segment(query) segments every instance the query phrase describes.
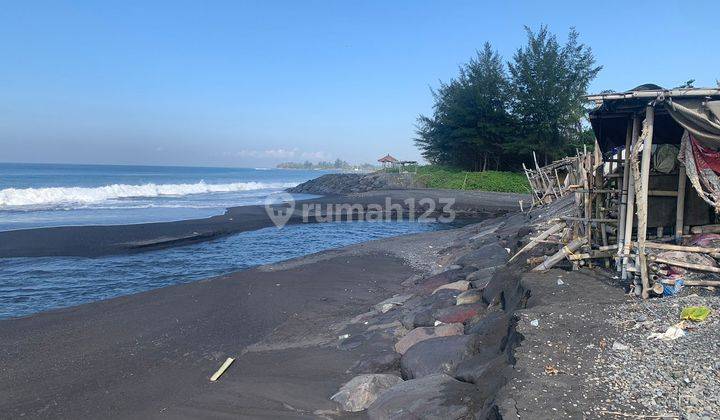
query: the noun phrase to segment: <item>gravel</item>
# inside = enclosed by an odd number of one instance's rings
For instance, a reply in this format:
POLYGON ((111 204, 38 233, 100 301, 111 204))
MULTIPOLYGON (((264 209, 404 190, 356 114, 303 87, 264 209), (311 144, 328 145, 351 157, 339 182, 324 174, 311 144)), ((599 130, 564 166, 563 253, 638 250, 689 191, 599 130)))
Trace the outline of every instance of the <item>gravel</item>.
POLYGON ((586 381, 591 388, 596 388, 609 397, 595 410, 600 411, 616 411, 639 415, 664 415, 690 419, 718 418, 720 414, 720 337, 720 296, 699 296, 691 290, 685 290, 681 296, 643 301, 639 300, 624 304, 606 306, 607 321, 614 327, 614 336, 604 338, 605 342, 597 344, 605 349, 598 353, 595 363, 586 376, 586 381), (713 311, 707 320, 697 323, 687 322, 686 335, 673 341, 652 340, 647 337, 654 332, 663 332, 680 321, 680 312, 685 306, 709 306, 713 311), (616 343, 629 348, 626 350, 612 350, 616 343))

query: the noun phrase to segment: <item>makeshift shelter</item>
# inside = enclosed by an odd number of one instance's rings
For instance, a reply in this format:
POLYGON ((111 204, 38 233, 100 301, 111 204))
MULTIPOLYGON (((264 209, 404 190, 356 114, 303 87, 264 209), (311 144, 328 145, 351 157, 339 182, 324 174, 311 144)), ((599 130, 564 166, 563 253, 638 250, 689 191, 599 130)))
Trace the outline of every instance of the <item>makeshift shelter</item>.
MULTIPOLYGON (((674 280, 666 274, 678 268, 720 273, 720 267, 712 257, 720 257, 720 240, 712 246, 688 245, 690 233, 720 232, 720 225, 711 225, 720 219, 720 137, 720 89, 681 88, 668 90, 648 83, 627 92, 592 95, 587 98, 597 105, 588 115, 597 140, 595 152, 578 154, 578 160, 572 172, 576 179, 566 188, 575 192, 575 216, 562 218, 567 245, 555 255, 545 260, 536 269, 546 269, 564 258, 576 264, 585 263, 591 265, 601 259, 607 267, 614 258, 616 269, 633 285, 636 292, 646 298, 653 293, 663 293, 665 287, 674 280), (696 256, 704 254, 709 260, 667 257, 668 251, 696 256), (656 255, 659 249, 667 252, 656 255)), ((562 230, 553 226, 554 235, 562 230)))

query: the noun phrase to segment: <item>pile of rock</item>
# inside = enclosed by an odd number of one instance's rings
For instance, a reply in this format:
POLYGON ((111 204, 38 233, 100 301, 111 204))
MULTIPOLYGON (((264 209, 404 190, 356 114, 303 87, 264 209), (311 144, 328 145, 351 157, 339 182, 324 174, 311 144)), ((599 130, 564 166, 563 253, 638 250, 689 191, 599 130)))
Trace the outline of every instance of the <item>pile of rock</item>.
MULTIPOLYGON (((514 312, 526 302, 526 293, 520 285, 519 272, 514 266, 505 266, 510 251, 504 247, 507 240, 517 233, 519 224, 508 226, 512 216, 502 224, 497 220, 480 223, 467 229, 467 234, 447 250, 452 262, 445 271, 422 277, 415 276, 404 283, 409 293, 380 302, 371 311, 356 318, 354 323, 366 326, 367 332, 385 325, 392 332, 384 336, 387 342, 392 341, 392 347, 375 357, 361 360, 350 370, 357 375, 331 397, 345 411, 366 411, 370 418, 394 419, 415 418, 440 418, 449 419, 493 417, 496 410, 493 397, 506 380, 514 346, 518 340, 514 331, 514 312), (508 227, 508 231, 499 230, 501 226, 508 227)), ((366 333, 344 338, 338 346, 343 349, 358 341, 358 335, 371 339, 366 333)))
POLYGON ((377 172, 379 173, 361 174, 328 174, 301 184, 295 187, 288 189, 287 192, 326 195, 358 193, 374 190, 399 189, 415 188, 419 186, 415 181, 412 174, 408 173, 400 174, 377 172))

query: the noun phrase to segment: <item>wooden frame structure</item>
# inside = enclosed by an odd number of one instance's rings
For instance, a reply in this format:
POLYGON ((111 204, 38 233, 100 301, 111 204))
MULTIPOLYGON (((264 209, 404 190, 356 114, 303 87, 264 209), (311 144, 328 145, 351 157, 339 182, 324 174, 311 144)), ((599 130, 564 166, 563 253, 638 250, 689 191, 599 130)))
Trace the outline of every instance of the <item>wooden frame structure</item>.
MULTIPOLYGON (((688 194, 694 200, 690 208, 696 212, 697 195, 693 189, 688 190, 685 167, 677 162, 671 172, 660 173, 653 163, 653 144, 679 144, 684 128, 672 118, 667 109, 673 98, 707 101, 720 99, 720 89, 683 89, 665 90, 653 85, 643 85, 632 91, 588 96, 597 106, 589 115, 597 140, 595 151, 580 153, 542 168, 535 163, 535 170, 523 168, 533 189, 533 204, 544 204, 570 192, 575 192, 574 215, 562 217, 541 236, 546 242, 548 230, 560 237, 559 242, 565 244, 560 251, 542 261, 535 269, 544 270, 563 260, 569 260, 574 267, 599 265, 615 269, 637 295, 645 298, 663 291, 663 274, 671 266, 720 273, 720 268, 661 258, 653 254, 659 250, 698 252, 720 257, 720 248, 706 248, 681 244, 694 224, 693 232, 712 231, 712 227, 694 225, 700 219, 687 220, 688 194), (650 206, 652 200, 666 204, 674 198, 672 219, 665 217, 661 223, 654 222, 654 232, 649 229, 649 220, 659 212, 657 205, 650 206), (562 166, 573 179, 561 186, 558 175, 552 176, 557 166, 562 166), (650 188, 661 180, 668 181, 675 177, 676 188, 650 188)), ((709 205, 701 202, 708 211, 707 219, 711 218, 709 205)), ((709 224, 709 220, 700 223, 709 224)))

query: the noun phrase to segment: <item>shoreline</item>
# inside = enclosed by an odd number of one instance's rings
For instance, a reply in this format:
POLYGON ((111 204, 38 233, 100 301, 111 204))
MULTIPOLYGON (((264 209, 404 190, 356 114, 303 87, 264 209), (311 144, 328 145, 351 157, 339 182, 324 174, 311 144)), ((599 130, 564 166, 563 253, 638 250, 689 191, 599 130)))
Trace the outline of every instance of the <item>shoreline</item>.
MULTIPOLYGON (((80 256, 89 257, 135 252, 207 241, 231 234, 274 226, 263 205, 229 207, 223 215, 207 218, 168 222, 98 226, 72 226, 14 230, 0 232, 0 257, 80 256)), ((517 201, 528 197, 520 194, 443 190, 417 189, 413 190, 386 190, 344 195, 332 195, 297 202, 323 206, 346 203, 359 204, 366 207, 371 204, 385 205, 386 197, 405 207, 403 201, 409 199, 452 197, 456 199, 455 207, 460 218, 486 217, 499 212, 511 211, 519 207, 517 201)), ((288 222, 289 224, 302 223, 302 216, 296 212, 288 222)))

